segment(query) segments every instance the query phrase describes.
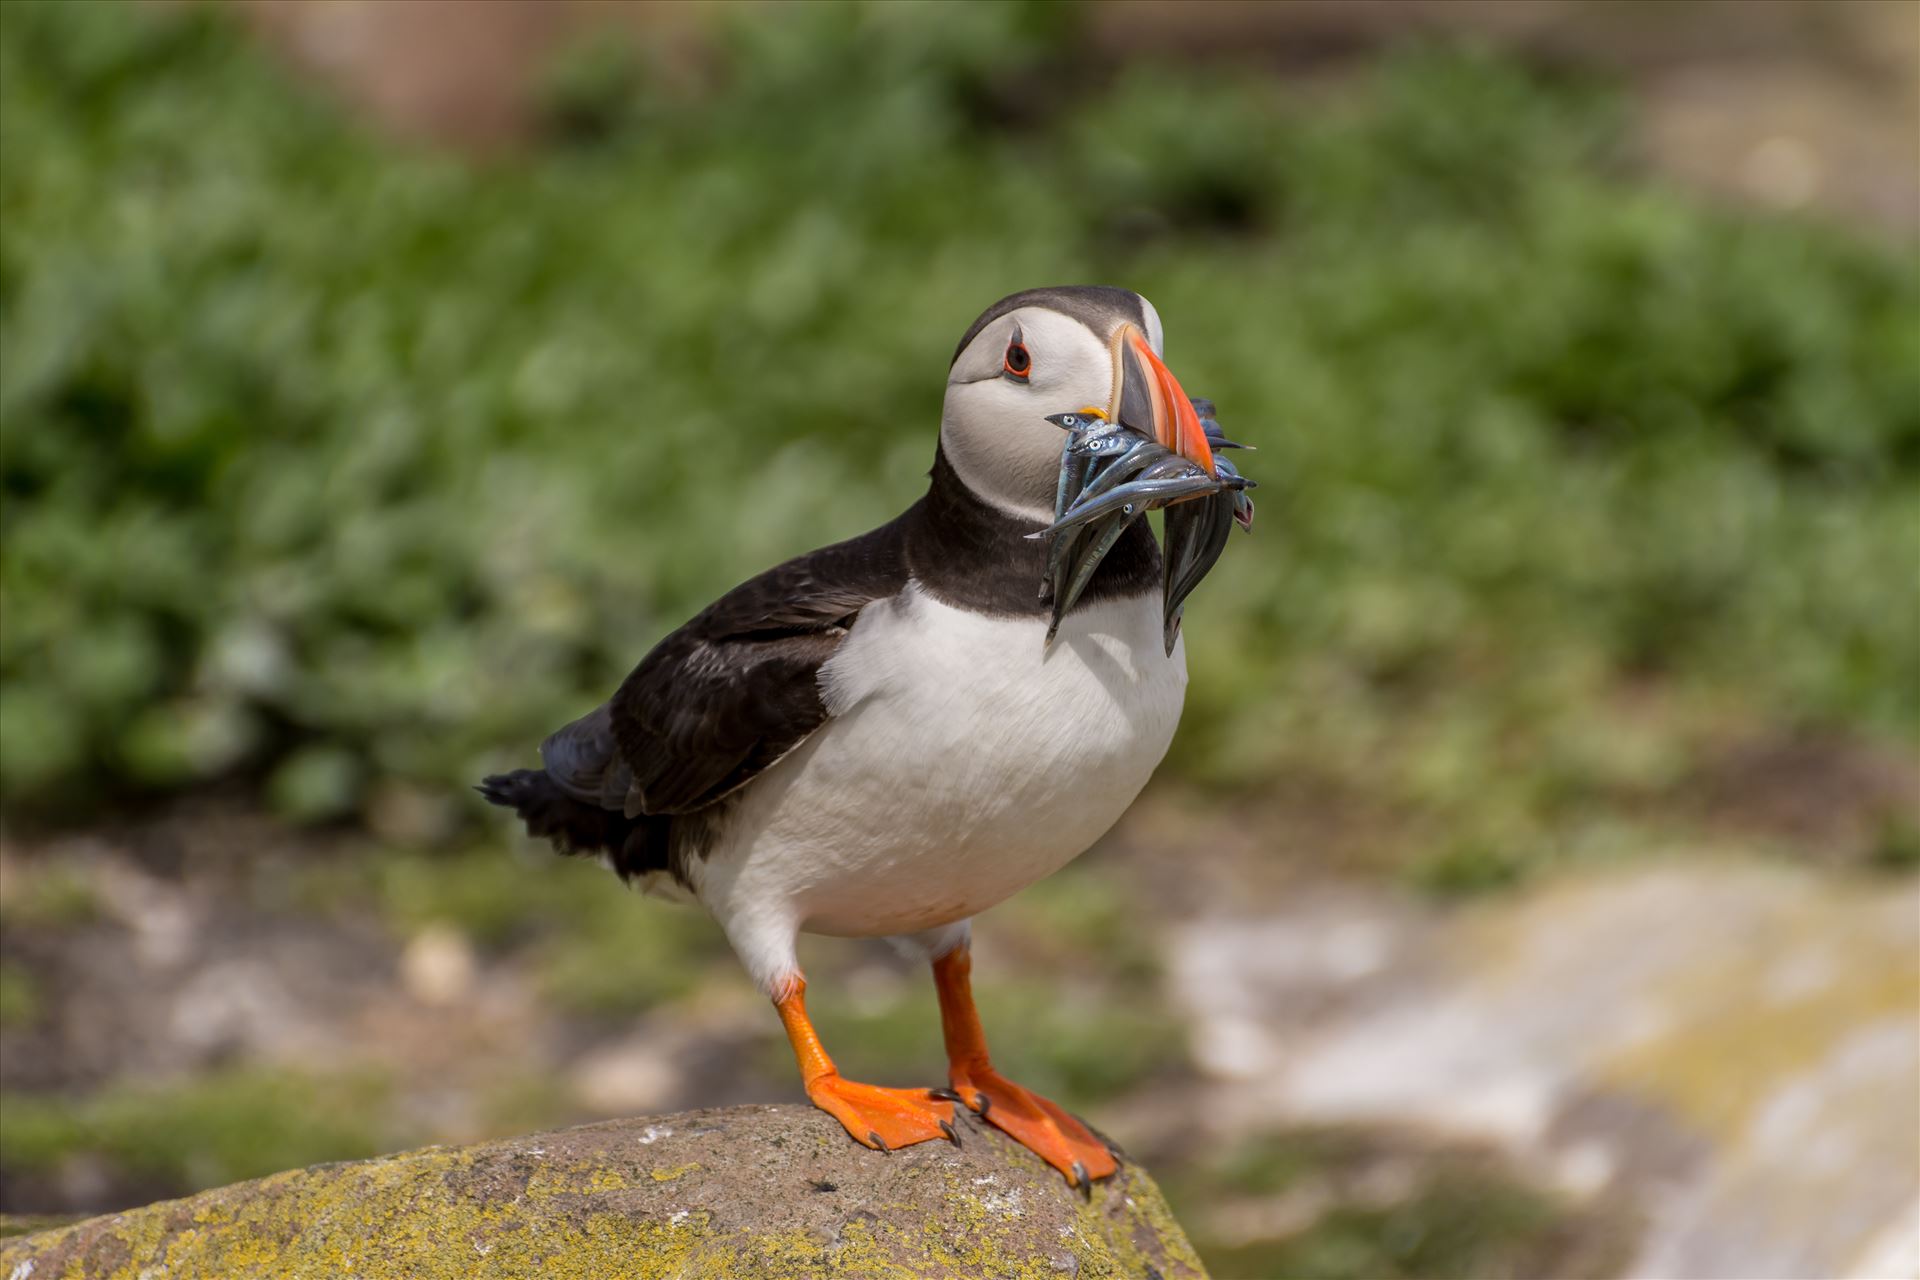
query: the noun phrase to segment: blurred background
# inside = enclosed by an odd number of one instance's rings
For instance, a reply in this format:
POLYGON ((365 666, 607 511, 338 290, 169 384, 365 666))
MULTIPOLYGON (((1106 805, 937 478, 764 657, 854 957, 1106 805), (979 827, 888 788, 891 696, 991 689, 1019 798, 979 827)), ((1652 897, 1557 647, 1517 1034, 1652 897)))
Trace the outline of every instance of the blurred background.
MULTIPOLYGON (((1172 755, 1131 815, 1086 858, 978 922, 977 974, 993 1043, 1008 1073, 1085 1111, 1155 1171, 1220 1277, 1891 1277, 1920 1268, 1920 18, 1912 3, 1324 2, 1249 4, 8 3, 0 18, 0 1210, 19 1215, 106 1211, 290 1166, 625 1114, 800 1095, 780 1029, 708 922, 531 846, 466 788, 602 697, 661 634, 761 567, 888 519, 922 491, 951 343, 985 304, 1037 283, 1123 283, 1157 303, 1175 369, 1257 453, 1261 516, 1187 608, 1191 699, 1172 755)), ((929 982, 878 944, 812 941, 802 950, 828 1045, 859 1079, 938 1083, 943 1063, 929 982)))

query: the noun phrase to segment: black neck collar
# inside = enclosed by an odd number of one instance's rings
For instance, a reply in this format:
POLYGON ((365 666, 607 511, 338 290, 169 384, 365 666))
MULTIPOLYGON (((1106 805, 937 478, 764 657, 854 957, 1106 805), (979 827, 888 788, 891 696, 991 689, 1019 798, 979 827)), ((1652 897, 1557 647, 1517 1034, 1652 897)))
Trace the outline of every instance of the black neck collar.
MULTIPOLYGON (((963 482, 941 448, 937 449, 928 494, 903 516, 906 560, 910 574, 939 599, 958 608, 1002 616, 1046 616, 1052 609, 1038 597, 1049 551, 1049 541, 1025 537, 1044 525, 1006 512, 985 502, 963 482)), ((1137 596, 1158 589, 1161 567, 1159 550, 1146 521, 1136 521, 1121 537, 1094 575, 1076 609, 1092 601, 1137 596)))

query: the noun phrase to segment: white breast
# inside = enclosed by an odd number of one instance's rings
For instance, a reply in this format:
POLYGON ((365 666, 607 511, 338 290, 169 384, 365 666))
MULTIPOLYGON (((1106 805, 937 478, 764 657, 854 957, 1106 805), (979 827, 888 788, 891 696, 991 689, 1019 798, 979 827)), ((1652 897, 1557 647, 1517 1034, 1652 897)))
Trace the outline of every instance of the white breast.
POLYGON ((785 914, 809 932, 856 935, 907 933, 971 916, 1055 870, 1103 834, 1133 800, 1166 751, 1180 715, 1186 681, 1184 649, 1163 653, 1158 594, 1082 607, 1067 619, 1053 645, 1043 649, 1044 620, 993 618, 950 607, 911 584, 899 597, 870 606, 820 677, 832 719, 812 739, 745 789, 725 835, 699 871, 699 896, 724 922, 731 911, 785 914))

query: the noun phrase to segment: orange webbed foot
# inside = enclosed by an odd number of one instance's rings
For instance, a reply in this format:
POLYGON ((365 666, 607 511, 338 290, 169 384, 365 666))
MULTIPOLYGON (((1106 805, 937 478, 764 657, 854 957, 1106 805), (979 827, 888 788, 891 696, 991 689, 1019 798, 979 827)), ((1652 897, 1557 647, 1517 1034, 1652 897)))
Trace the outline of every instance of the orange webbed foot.
POLYGON ((951 1104, 926 1089, 892 1089, 842 1079, 823 1047, 805 1011, 805 981, 796 973, 774 1002, 793 1046, 809 1100, 839 1120, 856 1142, 883 1151, 943 1137, 958 1143, 951 1104))
POLYGON ((1089 1190, 1092 1180, 1110 1176, 1118 1170, 1118 1161, 1108 1144, 1057 1104, 1002 1077, 991 1069, 964 1071, 956 1067, 951 1078, 952 1090, 959 1100, 1066 1176, 1074 1186, 1089 1190))
POLYGON ((828 1073, 807 1081, 806 1088, 810 1101, 839 1120, 854 1139, 873 1149, 890 1150, 938 1138, 959 1141, 952 1123, 952 1105, 926 1089, 889 1088, 850 1081, 828 1073))
POLYGON ((1092 1180, 1110 1176, 1118 1170, 1118 1157, 1108 1144, 1055 1103, 1003 1078, 992 1066, 970 988, 970 950, 963 945, 934 959, 933 966, 950 1066, 950 1080, 953 1096, 1065 1175, 1074 1186, 1090 1192, 1092 1180))

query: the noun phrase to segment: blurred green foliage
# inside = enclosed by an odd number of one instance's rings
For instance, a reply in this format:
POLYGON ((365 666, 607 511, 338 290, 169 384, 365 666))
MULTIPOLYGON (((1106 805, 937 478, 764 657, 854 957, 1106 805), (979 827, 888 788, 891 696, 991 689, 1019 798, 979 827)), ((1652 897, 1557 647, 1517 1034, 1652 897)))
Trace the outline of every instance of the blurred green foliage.
POLYGON ((1920 824, 1904 816, 1888 822, 1882 830, 1870 856, 1870 864, 1888 872, 1907 872, 1920 869, 1920 824))
POLYGON ((120 1084, 86 1098, 11 1093, 0 1095, 0 1161, 9 1171, 49 1172, 76 1151, 108 1159, 126 1173, 167 1186, 205 1187, 256 1177, 321 1160, 364 1158, 379 1153, 391 1127, 378 1116, 388 1091, 382 1079, 367 1074, 335 1073, 323 1078, 257 1067, 226 1070, 163 1085, 120 1084))
POLYGON ((1287 1241, 1242 1247, 1201 1244, 1212 1268, 1223 1275, 1309 1277, 1313 1280, 1490 1280, 1535 1275, 1529 1254, 1557 1223, 1553 1204, 1537 1192, 1513 1180, 1484 1176, 1438 1178, 1407 1200, 1378 1207, 1342 1206, 1287 1241))
POLYGON ((0 926, 11 928, 41 928, 72 931, 99 918, 102 905, 84 867, 54 862, 21 879, 19 887, 0 897, 0 926))
POLYGON ((1492 1162, 1461 1153, 1430 1153, 1422 1160, 1385 1152, 1363 1134, 1312 1130, 1240 1140, 1169 1176, 1165 1187, 1211 1269, 1220 1276, 1296 1277, 1305 1280, 1481 1280, 1542 1275, 1545 1258, 1562 1268, 1549 1274, 1567 1278, 1614 1275, 1626 1259, 1616 1256, 1632 1237, 1618 1232, 1597 1210, 1580 1213, 1492 1162), (1265 1216, 1270 1223, 1287 1218, 1286 1204, 1304 1221, 1272 1239, 1235 1239, 1234 1210, 1262 1204, 1279 1209, 1265 1216))
POLYGON ((39 1015, 42 1002, 38 984, 32 972, 24 965, 9 961, 0 960, 0 1030, 9 1030, 30 1025, 39 1015))
POLYGON ((481 164, 378 138, 293 86, 217 11, 10 3, 0 41, 0 780, 14 814, 245 777, 296 819, 353 815, 378 778, 448 787, 529 755, 541 734, 604 695, 653 641, 722 589, 783 557, 885 520, 921 489, 951 342, 981 306, 1033 283, 1101 279, 1141 289, 1166 317, 1171 363, 1256 453, 1262 515, 1189 610, 1191 702, 1171 770, 1225 788, 1301 776, 1428 816, 1457 843, 1420 872, 1438 885, 1499 883, 1548 836, 1578 843, 1592 797, 1662 787, 1686 755, 1608 703, 1614 690, 1657 682, 1692 716, 1912 732, 1920 691, 1912 558, 1920 501, 1920 287, 1910 258, 1831 228, 1706 208, 1632 177, 1613 99, 1470 52, 1431 50, 1394 58, 1333 105, 1242 74, 1136 63, 1102 80, 1075 54, 1076 9, 1059 6, 809 6, 719 25, 713 91, 694 91, 612 44, 582 48, 550 76, 549 147, 481 164))
POLYGON ((451 855, 377 847, 303 868, 296 899, 306 909, 352 916, 372 907, 402 939, 435 925, 447 926, 489 954, 513 953, 525 959, 547 1000, 557 1010, 609 1019, 629 1017, 686 996, 711 966, 735 974, 738 968, 719 928, 699 912, 627 892, 592 861, 556 860, 542 853, 534 869, 491 848, 451 855))

